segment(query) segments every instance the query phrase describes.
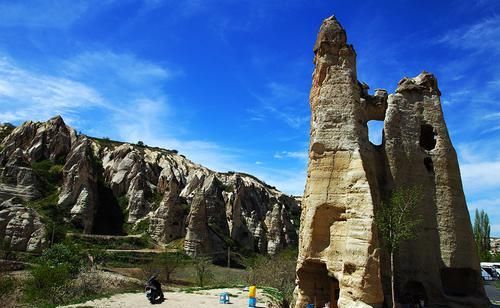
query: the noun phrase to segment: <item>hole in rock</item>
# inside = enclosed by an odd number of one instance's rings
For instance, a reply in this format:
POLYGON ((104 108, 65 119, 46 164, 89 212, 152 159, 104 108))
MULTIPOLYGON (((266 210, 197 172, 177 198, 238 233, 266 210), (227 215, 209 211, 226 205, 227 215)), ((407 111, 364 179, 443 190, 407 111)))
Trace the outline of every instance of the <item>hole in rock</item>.
POLYGON ((338 280, 328 275, 328 271, 325 264, 321 262, 306 261, 298 271, 299 283, 300 287, 307 299, 308 304, 314 304, 314 307, 324 307, 326 303, 330 303, 330 307, 337 308, 337 302, 340 292, 338 280))
POLYGON ((417 281, 410 280, 404 286, 401 298, 401 303, 403 303, 409 305, 416 305, 420 304, 421 299, 425 302, 427 301, 427 297, 426 293, 425 288, 421 282, 417 281))
POLYGON ((325 151, 325 146, 322 144, 318 142, 315 142, 311 147, 311 149, 314 153, 318 155, 322 155, 325 151))
POLYGON ((452 296, 471 296, 475 295, 476 291, 476 286, 480 285, 478 280, 479 274, 475 270, 468 268, 444 268, 440 270, 442 284, 445 294, 452 296))
POLYGON ((436 135, 432 126, 427 124, 422 124, 421 126, 420 139, 420 146, 426 150, 431 150, 435 148, 436 144, 436 135))
POLYGON ((342 240, 345 235, 345 209, 341 208, 324 205, 322 205, 317 208, 315 213, 312 234, 313 250, 318 253, 324 250, 330 246, 332 238, 332 236, 335 240, 333 244, 338 245, 342 245, 342 240))
POLYGON ((98 186, 99 204, 95 213, 92 233, 96 234, 111 235, 123 235, 123 226, 125 218, 122 210, 118 202, 111 189, 100 183, 98 186))
POLYGON ((384 122, 382 121, 375 120, 371 120, 367 122, 368 130, 368 138, 371 143, 375 145, 381 145, 383 140, 383 132, 384 122))
POLYGON ((424 157, 424 164, 428 172, 433 173, 434 173, 434 168, 432 159, 430 157, 426 157, 425 159, 424 157))

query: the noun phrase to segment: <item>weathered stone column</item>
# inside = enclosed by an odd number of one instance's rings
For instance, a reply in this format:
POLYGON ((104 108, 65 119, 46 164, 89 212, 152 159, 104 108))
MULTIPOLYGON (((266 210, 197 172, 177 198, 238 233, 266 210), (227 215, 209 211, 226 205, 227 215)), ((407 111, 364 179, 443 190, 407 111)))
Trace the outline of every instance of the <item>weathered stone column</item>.
POLYGON ((403 242, 395 257, 397 298, 399 303, 414 304, 423 299, 425 304, 452 307, 488 307, 480 275, 479 262, 472 234, 472 229, 463 191, 457 157, 448 134, 440 102, 440 94, 435 76, 425 72, 414 78, 405 78, 400 81, 395 94, 388 95, 385 90, 376 90, 373 96, 368 93, 368 86, 357 81, 356 72, 356 57, 353 47, 347 44, 346 33, 333 16, 323 21, 315 46, 313 83, 310 96, 312 114, 307 183, 303 200, 297 271, 297 307, 303 308, 309 302, 319 307, 330 301, 330 307, 375 307, 384 304, 384 293, 390 302, 390 275, 387 253, 382 250, 374 220, 376 211, 397 187, 418 187, 424 193, 415 211, 423 218, 416 239, 403 242), (374 145, 369 141, 367 123, 371 120, 385 121, 382 145, 374 145))
POLYGON ((310 100, 312 113, 308 176, 303 203, 297 272, 298 276, 298 307, 304 307, 306 303, 316 303, 317 307, 321 307, 328 301, 334 308, 336 302, 345 307, 376 305, 383 303, 383 295, 379 269, 379 256, 377 238, 373 222, 375 203, 370 185, 377 185, 374 170, 365 168, 364 155, 368 154, 366 145, 362 141, 368 142, 365 111, 361 104, 361 94, 356 75, 356 55, 352 46, 348 45, 345 32, 333 16, 323 22, 314 48, 316 68, 314 72, 310 100))

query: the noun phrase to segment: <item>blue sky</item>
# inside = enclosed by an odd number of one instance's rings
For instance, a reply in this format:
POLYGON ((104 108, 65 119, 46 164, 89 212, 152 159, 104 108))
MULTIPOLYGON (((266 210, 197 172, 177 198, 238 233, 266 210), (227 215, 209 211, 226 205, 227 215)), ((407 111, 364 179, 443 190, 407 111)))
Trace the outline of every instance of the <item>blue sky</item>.
MULTIPOLYGON (((68 124, 89 135, 133 142, 141 140, 147 144, 177 150, 191 159, 219 171, 235 170, 251 173, 289 193, 302 194, 305 182, 310 113, 308 99, 312 70, 312 49, 319 26, 324 18, 335 14, 345 28, 358 56, 358 78, 374 88, 385 88, 392 93, 402 76, 415 76, 423 70, 432 71, 439 79, 446 121, 459 156, 469 209, 481 208, 487 211, 492 221, 493 235, 500 236, 500 71, 500 4, 498 0, 441 1, 415 0, 374 1, 266 0, 106 0, 12 1, 0 0, 0 122, 19 124, 26 120, 45 120, 56 114, 62 114, 68 124)), ((377 139, 376 128, 371 130, 373 140, 377 139)))

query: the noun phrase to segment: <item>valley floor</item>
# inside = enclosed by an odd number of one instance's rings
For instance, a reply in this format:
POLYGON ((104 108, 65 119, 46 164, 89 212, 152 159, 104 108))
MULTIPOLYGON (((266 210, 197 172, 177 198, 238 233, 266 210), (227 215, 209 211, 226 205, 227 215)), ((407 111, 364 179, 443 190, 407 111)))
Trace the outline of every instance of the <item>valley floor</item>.
MULTIPOLYGON (((86 308, 90 307, 101 308, 115 307, 124 308, 150 307, 191 308, 203 308, 219 306, 219 294, 227 291, 230 295, 230 307, 248 307, 248 301, 247 292, 240 289, 213 289, 211 290, 201 290, 194 293, 179 292, 165 292, 166 299, 163 303, 152 305, 148 302, 144 293, 127 293, 115 295, 108 298, 90 301, 83 303, 64 307, 86 308)), ((257 296, 257 307, 267 307, 262 297, 257 296)))

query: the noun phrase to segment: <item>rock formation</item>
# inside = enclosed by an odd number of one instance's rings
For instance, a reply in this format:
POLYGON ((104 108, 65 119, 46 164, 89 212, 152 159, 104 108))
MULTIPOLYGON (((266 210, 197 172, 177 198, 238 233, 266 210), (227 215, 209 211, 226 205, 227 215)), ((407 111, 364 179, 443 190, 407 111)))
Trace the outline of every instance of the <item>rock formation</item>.
POLYGON ((13 198, 0 203, 0 239, 2 239, 2 244, 13 250, 32 252, 40 252, 46 245, 46 231, 44 226, 41 221, 41 217, 32 209, 19 204, 18 200, 13 198))
MULTIPOLYGON (((31 214, 48 215, 45 211, 48 207, 63 216, 65 222, 85 233, 108 234, 123 234, 124 230, 135 232, 146 232, 161 245, 175 240, 184 239, 186 252, 192 255, 206 254, 221 259, 227 256, 227 245, 244 252, 275 253, 288 246, 296 246, 298 241, 296 226, 292 221, 296 221, 301 212, 295 200, 252 176, 235 172, 219 173, 194 163, 173 151, 88 137, 67 126, 60 116, 43 123, 29 121, 16 128, 0 126, 0 203, 16 196, 24 210, 17 206, 11 210, 27 211, 31 214)), ((0 224, 0 234, 6 234, 5 225, 0 224)), ((26 245, 17 245, 15 249, 26 250, 26 245)), ((43 241, 38 243, 37 249, 46 245, 43 241)), ((44 217, 49 222, 56 217, 44 217)))
POLYGON ((488 303, 480 280, 478 256, 475 249, 470 220, 465 201, 456 154, 450 140, 444 120, 440 102, 440 94, 435 77, 425 72, 414 78, 405 78, 400 81, 395 94, 388 95, 385 90, 376 90, 374 95, 368 94, 368 86, 357 81, 356 70, 356 55, 353 47, 347 43, 346 33, 333 16, 323 22, 314 47, 314 60, 315 68, 310 98, 312 112, 308 174, 302 206, 297 273, 297 307, 305 307, 305 303, 315 303, 318 308, 331 301, 331 307, 378 307, 384 304, 384 296, 390 300, 390 281, 387 256, 382 247, 374 221, 375 211, 396 187, 420 186, 425 195, 418 205, 418 213, 425 218, 416 239, 403 243, 395 261, 397 268, 397 288, 400 301, 408 303, 417 298, 425 301, 427 305, 443 305, 449 307, 485 307, 488 303), (375 146, 369 142, 367 122, 371 120, 384 121, 383 145, 375 146))

